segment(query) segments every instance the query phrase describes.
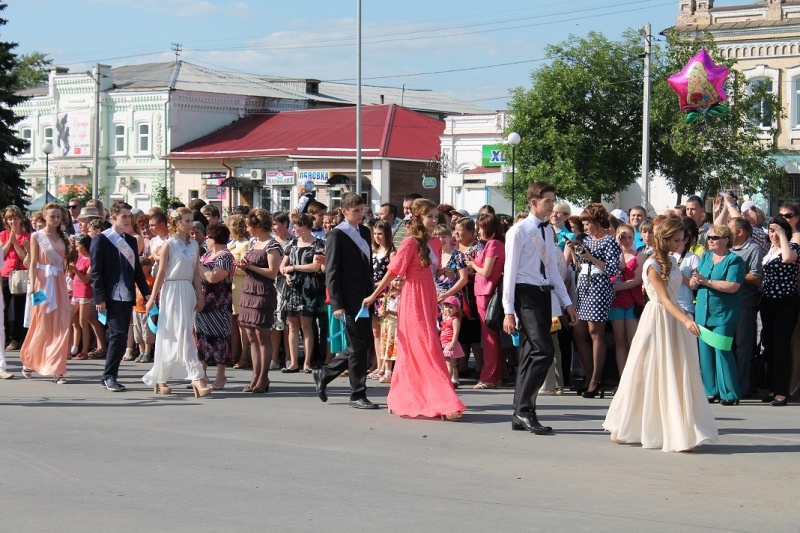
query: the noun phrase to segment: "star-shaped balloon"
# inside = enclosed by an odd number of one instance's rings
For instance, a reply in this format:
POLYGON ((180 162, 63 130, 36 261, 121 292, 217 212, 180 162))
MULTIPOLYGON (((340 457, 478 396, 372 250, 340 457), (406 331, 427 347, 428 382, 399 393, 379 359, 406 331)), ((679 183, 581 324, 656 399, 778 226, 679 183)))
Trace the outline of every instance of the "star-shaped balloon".
POLYGON ((715 63, 705 49, 701 49, 685 66, 681 71, 669 77, 667 81, 678 96, 681 110, 694 111, 702 113, 710 112, 712 108, 718 104, 727 100, 727 96, 724 86, 729 72, 728 68, 715 63))

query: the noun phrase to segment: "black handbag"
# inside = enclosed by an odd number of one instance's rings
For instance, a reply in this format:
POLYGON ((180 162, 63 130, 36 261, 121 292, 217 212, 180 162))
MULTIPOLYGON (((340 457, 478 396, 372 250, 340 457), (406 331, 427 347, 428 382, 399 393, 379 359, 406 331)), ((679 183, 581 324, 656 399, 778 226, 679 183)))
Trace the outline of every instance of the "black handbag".
POLYGON ((505 317, 502 302, 502 280, 501 280, 488 302, 486 310, 485 322, 488 327, 497 331, 501 331, 503 328, 503 324, 505 317))

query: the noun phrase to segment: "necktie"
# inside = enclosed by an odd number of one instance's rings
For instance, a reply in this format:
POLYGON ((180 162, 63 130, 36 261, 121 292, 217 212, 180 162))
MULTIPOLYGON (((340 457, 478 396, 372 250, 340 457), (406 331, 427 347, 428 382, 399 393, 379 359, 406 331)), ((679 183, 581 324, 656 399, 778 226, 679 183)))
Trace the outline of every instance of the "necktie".
MULTIPOLYGON (((549 223, 547 222, 539 222, 538 226, 540 230, 542 238, 544 242, 545 250, 547 246, 547 243, 545 229, 549 223)), ((547 279, 545 266, 544 261, 544 257, 542 257, 542 261, 540 267, 540 272, 544 279, 547 279)))

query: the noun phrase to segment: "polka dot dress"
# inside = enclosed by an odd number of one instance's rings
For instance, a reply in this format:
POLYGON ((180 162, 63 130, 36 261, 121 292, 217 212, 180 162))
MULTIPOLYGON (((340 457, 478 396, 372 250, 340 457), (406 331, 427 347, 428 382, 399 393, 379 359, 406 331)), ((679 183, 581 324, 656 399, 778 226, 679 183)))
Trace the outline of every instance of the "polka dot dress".
MULTIPOLYGON (((797 282, 798 262, 790 263, 782 263, 782 253, 775 254, 771 253, 764 257, 763 270, 764 275, 761 290, 762 297, 772 299, 778 299, 797 295, 797 282)), ((790 242, 790 246, 800 257, 800 245, 790 242)))
POLYGON ((598 239, 587 237, 584 241, 584 246, 590 251, 592 256, 605 264, 605 272, 586 260, 580 259, 582 270, 578 277, 577 288, 577 310, 578 318, 585 321, 607 322, 611 303, 614 293, 610 279, 617 274, 619 269, 621 250, 618 244, 612 236, 608 235, 598 239), (590 275, 585 275, 584 271, 590 267, 582 265, 591 265, 590 275))

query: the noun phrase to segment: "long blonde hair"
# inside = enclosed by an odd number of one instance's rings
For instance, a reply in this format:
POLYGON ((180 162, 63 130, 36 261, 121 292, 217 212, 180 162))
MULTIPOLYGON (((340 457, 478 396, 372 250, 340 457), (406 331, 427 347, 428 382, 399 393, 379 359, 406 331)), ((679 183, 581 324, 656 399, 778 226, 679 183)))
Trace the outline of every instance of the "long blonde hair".
POLYGON ((654 256, 661 268, 661 278, 668 283, 672 265, 670 254, 669 241, 677 234, 684 235, 685 230, 682 222, 676 218, 668 218, 661 222, 656 228, 654 242, 654 256))
POLYGON ((420 263, 423 267, 427 267, 431 265, 430 251, 428 244, 429 237, 424 224, 424 216, 433 210, 436 210, 436 205, 431 201, 424 198, 418 198, 413 202, 411 223, 408 232, 417 242, 419 249, 419 255, 420 263))

